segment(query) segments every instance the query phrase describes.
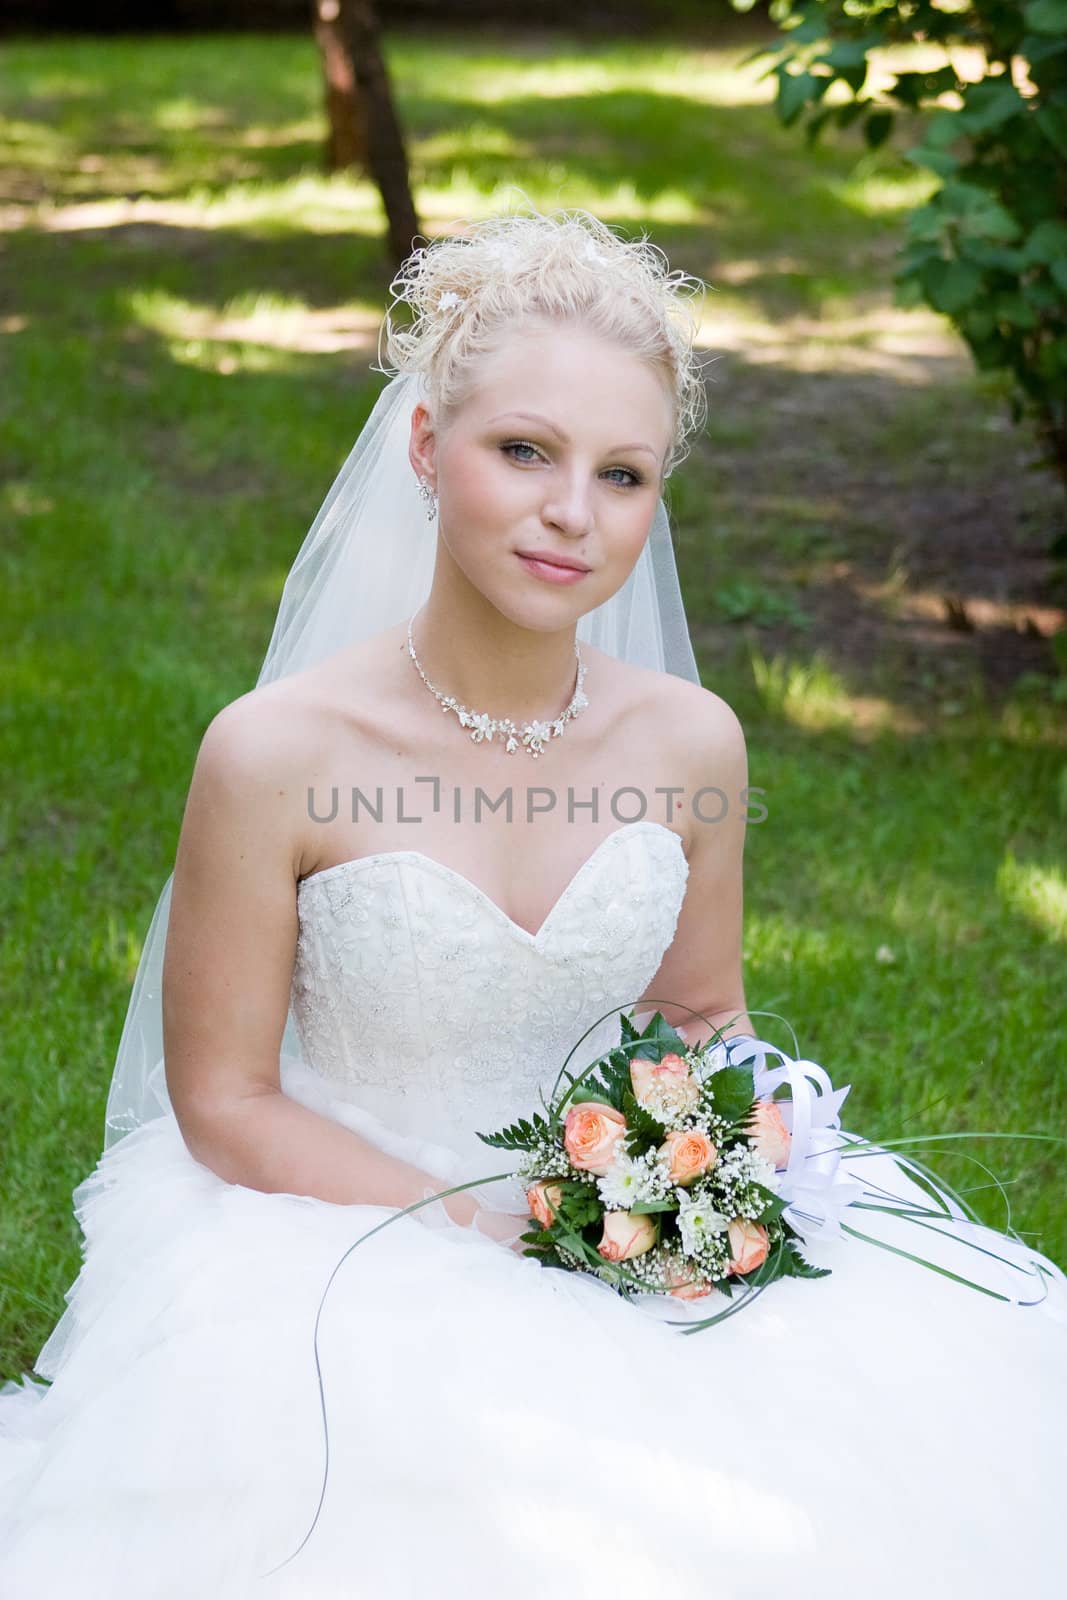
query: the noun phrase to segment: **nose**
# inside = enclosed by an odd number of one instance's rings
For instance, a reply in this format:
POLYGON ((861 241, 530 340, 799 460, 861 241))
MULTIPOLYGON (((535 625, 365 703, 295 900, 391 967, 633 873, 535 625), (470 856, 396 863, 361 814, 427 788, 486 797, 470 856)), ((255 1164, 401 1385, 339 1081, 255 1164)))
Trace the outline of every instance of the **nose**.
POLYGON ((583 537, 593 530, 593 510, 591 493, 588 484, 576 474, 564 481, 558 478, 553 484, 551 494, 546 498, 542 513, 543 522, 572 538, 583 537))

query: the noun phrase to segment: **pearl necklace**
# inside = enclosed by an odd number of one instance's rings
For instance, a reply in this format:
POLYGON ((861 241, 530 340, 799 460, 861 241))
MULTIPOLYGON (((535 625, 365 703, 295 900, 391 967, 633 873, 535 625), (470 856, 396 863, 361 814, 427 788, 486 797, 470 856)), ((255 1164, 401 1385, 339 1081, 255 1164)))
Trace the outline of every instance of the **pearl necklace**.
POLYGON ((521 729, 509 718, 493 719, 485 713, 472 712, 453 697, 444 695, 428 680, 416 656, 412 636, 413 616, 409 621, 407 642, 410 656, 422 680, 441 705, 443 712, 454 711, 462 725, 471 729, 470 738, 475 742, 490 742, 496 734, 506 737, 505 752, 511 754, 521 744, 533 758, 539 757, 550 737, 561 736, 565 727, 589 702, 582 688, 586 667, 582 660, 577 640, 575 644, 575 656, 578 664, 575 689, 569 704, 559 717, 551 721, 535 719, 526 723, 521 729))

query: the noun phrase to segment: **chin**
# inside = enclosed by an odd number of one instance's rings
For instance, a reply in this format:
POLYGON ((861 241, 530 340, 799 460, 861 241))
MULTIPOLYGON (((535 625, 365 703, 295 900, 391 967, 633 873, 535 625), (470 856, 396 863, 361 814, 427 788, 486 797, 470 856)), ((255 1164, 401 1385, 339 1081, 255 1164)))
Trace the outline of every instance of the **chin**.
POLYGON ((606 587, 601 580, 594 592, 584 583, 568 588, 531 595, 528 591, 517 597, 514 592, 500 598, 490 597, 498 610, 519 626, 528 628, 532 631, 552 632, 576 625, 579 620, 593 611, 618 591, 613 587, 606 587))

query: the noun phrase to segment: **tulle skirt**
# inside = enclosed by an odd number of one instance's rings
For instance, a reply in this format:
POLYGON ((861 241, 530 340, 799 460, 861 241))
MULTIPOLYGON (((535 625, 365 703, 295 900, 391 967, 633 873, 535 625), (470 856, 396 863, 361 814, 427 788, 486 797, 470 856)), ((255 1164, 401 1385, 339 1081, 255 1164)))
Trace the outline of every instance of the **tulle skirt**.
MULTIPOLYGON (((549 1589, 586 1600, 692 1594, 730 1600, 879 1597, 1059 1600, 1067 1567, 1067 1286, 1058 1272, 1041 1307, 1005 1304, 877 1247, 844 1237, 814 1240, 804 1253, 832 1276, 778 1281, 740 1313, 698 1333, 671 1325, 730 1305, 720 1294, 647 1312, 593 1279, 551 1270, 471 1231, 399 1216, 350 1254, 322 1300, 330 1275, 347 1248, 394 1212, 231 1186, 191 1156, 171 1115, 124 1137, 74 1193, 85 1258, 61 1323, 31 1375, 0 1393, 0 1597, 9 1600, 543 1600, 549 1589)), ((978 1254, 893 1217, 866 1228, 973 1277, 978 1254)), ((863 1176, 925 1200, 887 1152, 866 1158, 863 1176)))

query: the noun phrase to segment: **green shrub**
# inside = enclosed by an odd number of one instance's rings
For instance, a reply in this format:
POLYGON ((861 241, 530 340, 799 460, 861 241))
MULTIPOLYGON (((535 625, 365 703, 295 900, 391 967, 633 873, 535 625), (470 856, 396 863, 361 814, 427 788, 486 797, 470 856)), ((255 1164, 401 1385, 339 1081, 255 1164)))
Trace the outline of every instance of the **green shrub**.
MULTIPOLYGON (((768 54, 776 58, 766 71, 778 77, 776 109, 785 126, 801 121, 809 143, 831 122, 844 129, 858 122, 871 149, 885 143, 899 120, 909 129, 921 117, 921 141, 905 150, 905 158, 935 173, 942 185, 909 219, 907 238, 894 280, 898 304, 925 302, 951 320, 969 346, 978 368, 1009 373, 1012 417, 1033 423, 1042 448, 1041 463, 1057 471, 1067 487, 1067 0, 956 0, 952 10, 927 0, 771 0, 770 13, 785 37, 750 54, 748 62, 768 54), (868 85, 871 51, 906 44, 938 45, 946 59, 933 70, 902 70, 872 93, 868 85), (964 79, 957 74, 964 61, 982 63, 981 76, 964 79), (967 56, 950 59, 950 47, 968 47, 967 56)), ((732 0, 738 11, 750 10, 754 0, 732 0)))

